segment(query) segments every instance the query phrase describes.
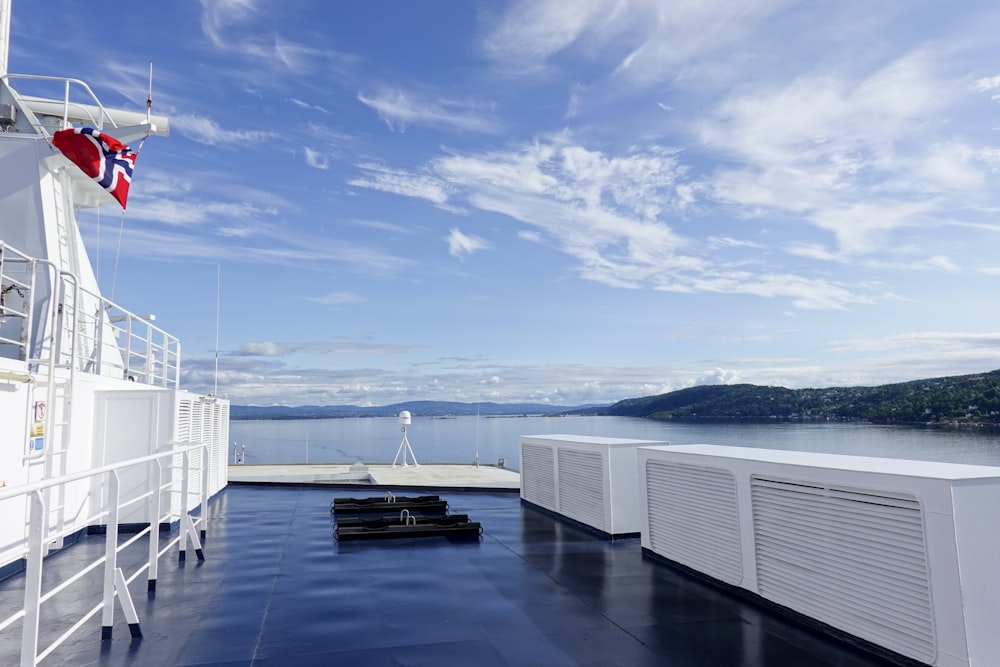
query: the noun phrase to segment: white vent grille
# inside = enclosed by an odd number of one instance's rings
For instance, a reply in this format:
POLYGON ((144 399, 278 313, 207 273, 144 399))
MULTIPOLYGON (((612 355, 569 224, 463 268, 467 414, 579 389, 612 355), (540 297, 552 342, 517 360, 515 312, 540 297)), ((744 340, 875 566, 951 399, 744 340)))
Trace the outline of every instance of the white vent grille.
POLYGON ((742 578, 739 521, 735 479, 730 471, 647 461, 646 472, 650 547, 656 553, 731 584, 738 585, 742 578))
MULTIPOLYGON (((226 467, 228 459, 228 429, 229 407, 228 401, 222 400, 206 403, 197 398, 179 397, 177 405, 177 416, 174 441, 182 443, 205 443, 208 447, 207 469, 209 490, 210 495, 222 488, 227 484, 228 471, 226 467)), ((201 484, 197 472, 192 483, 201 484)), ((175 465, 180 465, 181 458, 176 456, 175 465)), ((198 461, 200 467, 200 460, 196 455, 191 462, 198 461)))
POLYGON ((554 464, 554 453, 552 448, 522 444, 522 451, 521 492, 523 498, 549 510, 556 511, 554 464))
POLYGON ((191 401, 187 399, 180 399, 178 402, 178 411, 175 440, 179 442, 191 442, 191 418, 192 408, 191 401))
POLYGON ((933 662, 936 654, 922 510, 916 497, 904 494, 753 477, 751 481, 759 594, 764 597, 860 637, 926 663, 933 662))
POLYGON ((605 481, 604 473, 605 467, 603 457, 598 453, 590 453, 560 448, 557 453, 558 467, 559 510, 563 515, 604 531, 608 530, 605 514, 605 499, 604 495, 605 481))

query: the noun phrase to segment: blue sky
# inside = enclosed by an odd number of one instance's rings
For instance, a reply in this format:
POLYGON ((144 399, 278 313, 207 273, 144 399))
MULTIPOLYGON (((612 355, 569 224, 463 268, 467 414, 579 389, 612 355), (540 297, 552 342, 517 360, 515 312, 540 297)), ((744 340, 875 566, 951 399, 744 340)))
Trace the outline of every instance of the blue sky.
POLYGON ((82 77, 108 106, 144 109, 150 60, 154 68, 153 111, 171 117, 171 137, 150 137, 138 158, 119 246, 120 213, 109 208, 83 216, 82 226, 105 294, 136 313, 155 312, 158 324, 182 339, 186 388, 211 392, 215 384, 216 276, 221 275, 217 390, 239 404, 387 404, 403 400, 532 401, 571 405, 662 393, 696 384, 745 382, 793 387, 875 384, 1000 369, 1000 219, 1000 8, 993 2, 708 0, 669 3, 652 0, 350 2, 262 0, 88 3, 14 1, 10 71, 82 77))

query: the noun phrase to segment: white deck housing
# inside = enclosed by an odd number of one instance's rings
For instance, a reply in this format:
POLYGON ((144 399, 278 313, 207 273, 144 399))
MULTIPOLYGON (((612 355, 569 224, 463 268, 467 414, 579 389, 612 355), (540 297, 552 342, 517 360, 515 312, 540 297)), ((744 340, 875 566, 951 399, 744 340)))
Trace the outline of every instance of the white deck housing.
POLYGON ((1000 468, 981 466, 705 445, 640 448, 637 454, 641 487, 642 546, 651 552, 905 656, 933 665, 995 665, 1000 654, 1000 493, 1000 468))
POLYGON ((665 445, 669 443, 656 441, 572 435, 542 435, 538 436, 521 436, 521 499, 527 501, 613 536, 637 534, 641 527, 637 481, 636 451, 639 446, 665 445))

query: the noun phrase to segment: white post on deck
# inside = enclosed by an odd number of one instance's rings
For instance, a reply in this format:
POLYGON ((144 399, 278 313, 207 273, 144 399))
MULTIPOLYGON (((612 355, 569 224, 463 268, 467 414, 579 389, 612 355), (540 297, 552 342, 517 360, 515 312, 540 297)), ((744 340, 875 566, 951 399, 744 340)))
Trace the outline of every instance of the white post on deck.
POLYGON ((117 545, 120 493, 120 481, 117 471, 112 470, 109 475, 108 484, 106 534, 102 619, 102 640, 108 640, 112 638, 114 607, 115 581, 117 565, 117 545))
POLYGON ((182 470, 179 515, 179 527, 180 531, 179 542, 179 561, 186 561, 186 552, 189 539, 188 523, 183 520, 187 515, 187 502, 189 490, 189 478, 190 468, 189 455, 186 450, 182 455, 182 470))
POLYGON ((44 551, 44 525, 48 514, 42 491, 36 490, 30 494, 30 511, 24 599, 24 616, 20 660, 21 667, 34 667, 36 663, 39 633, 42 566, 44 551))
POLYGON ((201 528, 200 535, 203 541, 207 535, 208 517, 209 481, 208 477, 209 465, 208 459, 209 453, 207 445, 205 445, 200 449, 202 462, 201 469, 201 528))
POLYGON ((162 510, 161 506, 162 496, 163 472, 162 459, 156 459, 151 467, 149 484, 151 492, 149 506, 150 528, 148 559, 147 590, 153 593, 156 589, 156 582, 158 577, 159 545, 159 523, 162 510))

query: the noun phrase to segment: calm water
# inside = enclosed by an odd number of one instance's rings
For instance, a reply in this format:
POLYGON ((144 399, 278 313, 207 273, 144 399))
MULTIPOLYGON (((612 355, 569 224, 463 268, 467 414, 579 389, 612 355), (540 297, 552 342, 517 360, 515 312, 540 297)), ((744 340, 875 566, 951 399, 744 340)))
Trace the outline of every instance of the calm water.
MULTIPOLYGON (((519 438, 523 435, 564 434, 648 439, 678 444, 712 444, 983 464, 1000 466, 1000 429, 940 429, 831 423, 704 423, 682 424, 623 417, 493 417, 423 418, 415 416, 406 436, 419 463, 472 463, 478 451, 479 462, 493 464, 502 457, 509 468, 520 469, 519 438)), ((392 463, 403 439, 396 417, 305 420, 232 421, 230 428, 230 460, 234 441, 245 453, 246 463, 347 462, 392 463)))

